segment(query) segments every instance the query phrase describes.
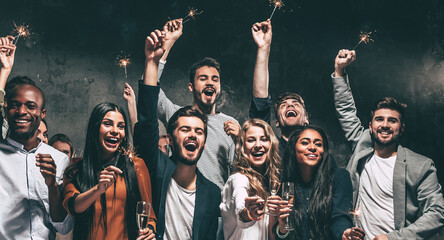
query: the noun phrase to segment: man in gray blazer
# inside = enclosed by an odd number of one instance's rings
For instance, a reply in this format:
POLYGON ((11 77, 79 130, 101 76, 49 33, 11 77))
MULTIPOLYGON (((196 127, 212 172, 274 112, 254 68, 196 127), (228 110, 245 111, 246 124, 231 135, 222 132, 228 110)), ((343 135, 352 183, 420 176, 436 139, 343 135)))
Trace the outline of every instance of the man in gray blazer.
POLYGON ((429 238, 439 231, 444 224, 444 201, 441 188, 437 180, 436 169, 432 160, 401 146, 399 140, 405 128, 404 115, 406 105, 391 97, 387 97, 377 101, 372 108, 369 128, 365 130, 356 114, 356 109, 345 68, 355 60, 355 51, 340 50, 335 60, 335 71, 332 75, 335 105, 339 120, 346 137, 352 146, 353 154, 348 164, 347 169, 350 173, 353 185, 354 204, 361 213, 355 218, 356 224, 366 232, 366 239, 424 239, 429 238))

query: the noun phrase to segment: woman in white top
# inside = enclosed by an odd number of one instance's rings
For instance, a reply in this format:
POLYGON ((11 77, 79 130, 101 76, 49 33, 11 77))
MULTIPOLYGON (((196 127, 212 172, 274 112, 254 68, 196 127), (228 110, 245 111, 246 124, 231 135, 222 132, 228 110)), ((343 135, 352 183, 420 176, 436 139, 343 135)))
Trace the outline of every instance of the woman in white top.
POLYGON ((275 180, 279 180, 279 175, 280 162, 278 141, 271 127, 264 121, 257 119, 246 120, 242 127, 236 146, 236 159, 234 162, 234 174, 230 176, 224 187, 222 194, 222 202, 220 205, 221 213, 223 220, 224 239, 262 239, 267 240, 272 227, 276 221, 276 217, 272 216, 277 214, 277 206, 280 199, 278 196, 268 197, 270 179, 275 180), (266 200, 271 215, 264 214, 264 207, 266 200))

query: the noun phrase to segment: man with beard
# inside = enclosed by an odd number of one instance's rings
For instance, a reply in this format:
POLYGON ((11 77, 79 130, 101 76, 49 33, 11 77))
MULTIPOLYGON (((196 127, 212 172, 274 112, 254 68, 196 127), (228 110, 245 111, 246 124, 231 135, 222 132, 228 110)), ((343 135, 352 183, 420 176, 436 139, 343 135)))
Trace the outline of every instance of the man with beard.
POLYGON ((37 137, 38 127, 46 113, 44 96, 42 91, 37 87, 33 81, 26 77, 16 77, 9 82, 6 87, 6 101, 5 106, 7 119, 9 127, 9 136, 5 139, 0 141, 0 189, 0 239, 55 239, 55 230, 65 234, 71 229, 71 222, 61 203, 59 186, 61 186, 64 169, 68 166, 69 161, 66 155, 44 143, 37 137))
POLYGON ((135 126, 134 141, 138 152, 145 161, 150 172, 153 194, 153 208, 157 217, 157 236, 161 239, 215 239, 218 226, 218 219, 220 215, 219 206, 221 200, 220 189, 200 173, 197 164, 203 153, 207 136, 207 117, 197 109, 191 106, 180 108, 170 118, 167 125, 167 137, 172 147, 172 155, 170 159, 158 148, 159 130, 158 126, 157 107, 160 88, 157 86, 157 66, 163 53, 162 44, 162 33, 157 30, 147 38, 145 48, 147 68, 152 68, 156 69, 152 74, 146 74, 144 80, 139 85, 138 121, 135 126))
MULTIPOLYGON (((268 91, 269 81, 269 72, 268 67, 270 50, 272 39, 272 28, 270 19, 262 22, 253 24, 252 29, 252 35, 257 47, 257 56, 254 70, 253 85, 253 97, 251 103, 249 112, 250 118, 259 118, 269 123, 271 120, 271 108, 272 102, 268 91)), ((309 123, 304 101, 300 95, 290 92, 283 92, 278 98, 274 106, 275 108, 276 126, 281 130, 281 137, 279 140, 279 145, 280 155, 283 156, 284 154, 287 141, 293 130, 299 126, 305 125, 309 123)))
POLYGON ((405 130, 404 113, 407 106, 390 97, 381 98, 373 106, 370 113, 369 129, 365 130, 356 114, 356 109, 345 68, 356 59, 354 51, 340 50, 335 60, 335 71, 332 75, 335 105, 339 120, 346 137, 352 146, 353 154, 348 164, 347 169, 350 173, 353 185, 355 209, 359 209, 361 213, 357 218, 356 224, 366 232, 366 239, 427 239, 434 235, 444 224, 444 201, 441 189, 437 179, 436 169, 432 160, 401 146, 399 140, 405 130))
MULTIPOLYGON (((196 63, 191 66, 189 74, 189 78, 188 91, 192 92, 193 96, 193 106, 208 116, 208 140, 205 149, 202 154, 202 160, 198 162, 198 166, 204 176, 217 185, 222 189, 229 175, 229 171, 233 162, 235 145, 232 139, 238 134, 240 127, 238 123, 235 119, 216 110, 216 103, 219 98, 221 90, 220 75, 220 64, 214 59, 207 57, 196 63)), ((182 34, 183 25, 181 19, 176 19, 166 23, 162 32, 163 49, 165 50, 159 64, 156 68, 149 68, 146 65, 145 76, 152 75, 158 71, 158 79, 163 70, 168 55, 175 42, 182 34)), ((166 96, 164 92, 160 90, 158 106, 159 119, 166 125, 171 116, 181 107, 171 102, 166 96)), ((154 40, 157 36, 151 36, 154 40)))

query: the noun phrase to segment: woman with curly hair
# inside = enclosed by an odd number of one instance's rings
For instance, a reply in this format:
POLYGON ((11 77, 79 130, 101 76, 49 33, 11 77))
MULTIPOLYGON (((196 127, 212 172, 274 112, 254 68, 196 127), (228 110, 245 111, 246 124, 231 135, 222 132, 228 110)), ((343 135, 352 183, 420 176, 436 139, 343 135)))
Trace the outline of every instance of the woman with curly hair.
POLYGON ((352 219, 349 213, 352 209, 352 186, 349 173, 344 169, 335 167, 329 158, 329 144, 327 136, 322 128, 311 125, 302 126, 294 131, 289 139, 283 161, 284 168, 283 175, 283 182, 294 182, 294 197, 292 206, 285 201, 280 202, 278 222, 274 228, 273 231, 277 239, 295 239, 299 240, 318 239, 328 240, 329 239, 351 239, 355 240, 362 239, 364 234, 363 231, 357 228, 352 228, 353 224, 352 219), (288 232, 285 227, 287 219, 294 225, 294 231, 288 232))
POLYGON ((234 162, 234 174, 230 176, 224 187, 222 194, 222 202, 220 205, 225 239, 268 239, 269 227, 272 227, 277 218, 270 215, 264 214, 264 204, 266 200, 271 214, 276 212, 277 204, 279 200, 278 196, 268 197, 270 179, 271 180, 279 181, 280 158, 279 155, 278 141, 271 127, 264 121, 257 119, 246 120, 242 127, 236 146, 236 159, 234 162))
POLYGON ((149 229, 138 231, 136 221, 136 205, 138 201, 151 202, 151 183, 147 167, 142 159, 124 154, 124 150, 129 149, 128 137, 128 124, 123 110, 118 106, 112 103, 101 103, 95 107, 89 120, 83 159, 79 161, 66 170, 64 180, 64 198, 63 205, 68 212, 75 217, 75 224, 73 234, 73 239, 138 239, 154 239, 154 234, 156 219, 152 210, 149 218, 149 229))

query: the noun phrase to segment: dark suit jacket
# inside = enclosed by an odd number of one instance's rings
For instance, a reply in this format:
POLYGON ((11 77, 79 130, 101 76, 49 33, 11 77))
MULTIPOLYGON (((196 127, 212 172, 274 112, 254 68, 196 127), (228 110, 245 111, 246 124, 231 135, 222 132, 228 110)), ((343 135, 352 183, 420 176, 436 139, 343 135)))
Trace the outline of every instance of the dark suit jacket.
MULTIPOLYGON (((151 178, 153 201, 152 205, 158 219, 157 226, 157 234, 159 239, 162 239, 165 231, 165 207, 167 191, 176 166, 175 162, 166 156, 163 152, 158 149, 158 141, 159 137, 157 111, 157 104, 160 87, 155 86, 149 86, 139 83, 139 90, 138 113, 138 122, 135 126, 134 135, 134 143, 138 153, 145 162, 149 170, 151 178)), ((216 239, 216 235, 218 226, 218 218, 220 215, 219 205, 221 201, 221 193, 218 187, 207 179, 197 170, 196 195, 193 221, 192 240, 203 239, 216 239)))

